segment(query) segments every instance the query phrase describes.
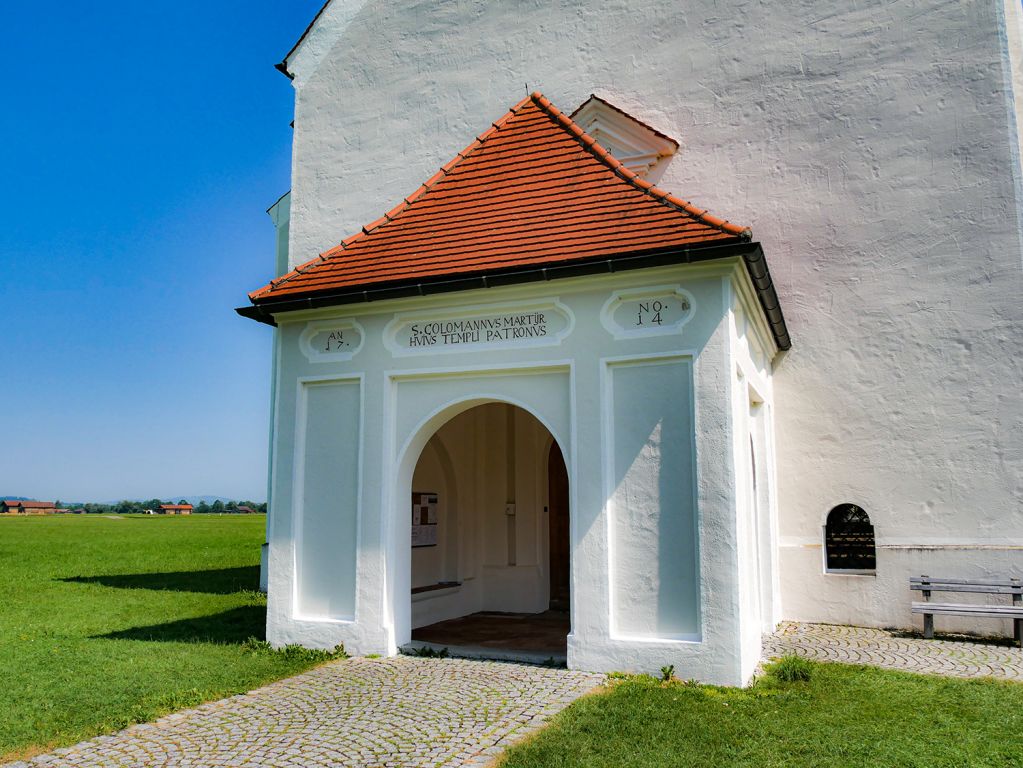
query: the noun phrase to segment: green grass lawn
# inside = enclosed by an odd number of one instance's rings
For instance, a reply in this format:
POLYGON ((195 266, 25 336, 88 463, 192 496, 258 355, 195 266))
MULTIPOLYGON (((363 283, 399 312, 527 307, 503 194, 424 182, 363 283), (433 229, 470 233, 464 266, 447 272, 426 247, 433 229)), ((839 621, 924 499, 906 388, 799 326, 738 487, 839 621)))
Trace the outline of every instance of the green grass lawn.
POLYGON ((782 682, 772 673, 747 690, 659 682, 649 678, 631 678, 613 685, 609 691, 581 699, 559 715, 551 727, 508 752, 500 768, 619 768, 786 767, 882 768, 893 767, 946 768, 1009 767, 1023 765, 1023 684, 956 680, 843 665, 802 663, 811 671, 809 681, 782 682))
POLYGON ((111 517, 95 516, 0 518, 0 761, 65 744, 202 702, 249 689, 307 668, 318 660, 312 654, 271 652, 245 640, 264 637, 265 597, 257 592, 259 549, 264 536, 265 516, 111 517))
MULTIPOLYGON (((0 760, 24 756, 233 693, 306 669, 324 656, 300 651, 272 652, 247 638, 263 638, 266 600, 256 590, 264 516, 141 517, 63 516, 0 519, 0 760)), ((659 682, 641 677, 616 681, 607 692, 581 699, 558 716, 551 727, 510 750, 501 768, 706 767, 834 766, 838 768, 1023 766, 1023 684, 933 678, 860 667, 806 663, 811 678, 785 682, 772 673, 747 690, 659 682)))

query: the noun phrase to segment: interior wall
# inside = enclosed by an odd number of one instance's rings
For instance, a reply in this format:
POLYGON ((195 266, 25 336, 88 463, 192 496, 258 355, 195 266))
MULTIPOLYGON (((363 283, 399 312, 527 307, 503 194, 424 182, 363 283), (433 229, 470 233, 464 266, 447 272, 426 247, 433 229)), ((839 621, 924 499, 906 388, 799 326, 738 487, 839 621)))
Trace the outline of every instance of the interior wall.
POLYGON ((491 402, 465 411, 444 424, 427 442, 414 471, 412 491, 438 493, 438 545, 411 549, 411 587, 437 586, 441 582, 457 582, 457 585, 412 594, 412 628, 481 611, 536 613, 547 609, 549 598, 546 501, 546 454, 553 437, 537 419, 519 406, 491 402))
MULTIPOLYGON (((435 546, 413 547, 411 552, 412 562, 412 588, 420 588, 458 580, 458 574, 449 570, 452 555, 457 555, 457 534, 460 526, 457 510, 458 485, 456 480, 449 481, 448 476, 452 474, 445 448, 437 435, 429 441, 421 456, 413 478, 413 493, 437 493, 437 542, 435 546), (452 541, 451 532, 456 534, 452 541)), ((452 559, 457 565, 457 556, 452 559)))

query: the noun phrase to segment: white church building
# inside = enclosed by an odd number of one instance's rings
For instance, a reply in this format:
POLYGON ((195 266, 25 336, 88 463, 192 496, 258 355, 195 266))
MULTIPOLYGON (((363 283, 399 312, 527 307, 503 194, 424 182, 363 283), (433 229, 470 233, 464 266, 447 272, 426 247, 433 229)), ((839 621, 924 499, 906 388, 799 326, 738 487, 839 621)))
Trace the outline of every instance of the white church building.
MULTIPOLYGON (((761 661, 761 638, 785 620, 912 628, 910 577, 1006 578, 1023 576, 1023 179, 1020 162, 1020 12, 1013 2, 782 6, 711 2, 388 3, 330 0, 279 66, 295 87, 292 189, 269 210, 278 231, 276 273, 238 312, 274 327, 269 509, 265 565, 269 641, 385 655, 419 643, 512 658, 564 658, 570 668, 651 672, 671 663, 679 677, 742 685, 761 661)), ((941 618, 941 629, 1011 634, 1007 620, 941 618)))

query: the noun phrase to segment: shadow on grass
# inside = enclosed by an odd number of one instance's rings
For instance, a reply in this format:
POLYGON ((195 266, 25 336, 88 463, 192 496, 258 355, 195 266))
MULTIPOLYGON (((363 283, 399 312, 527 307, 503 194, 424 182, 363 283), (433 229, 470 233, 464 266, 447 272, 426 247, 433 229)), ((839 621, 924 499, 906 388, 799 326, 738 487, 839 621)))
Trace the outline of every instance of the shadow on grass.
POLYGON ((245 566, 232 568, 176 572, 98 575, 94 576, 77 576, 60 579, 61 581, 71 583, 96 584, 117 588, 174 591, 215 594, 230 594, 241 591, 256 591, 259 585, 259 566, 245 566))
POLYGON ((266 608, 262 606, 243 606, 207 616, 173 621, 160 624, 138 627, 92 636, 96 639, 122 639, 167 642, 200 642, 220 644, 240 644, 252 637, 262 640, 265 636, 266 608))

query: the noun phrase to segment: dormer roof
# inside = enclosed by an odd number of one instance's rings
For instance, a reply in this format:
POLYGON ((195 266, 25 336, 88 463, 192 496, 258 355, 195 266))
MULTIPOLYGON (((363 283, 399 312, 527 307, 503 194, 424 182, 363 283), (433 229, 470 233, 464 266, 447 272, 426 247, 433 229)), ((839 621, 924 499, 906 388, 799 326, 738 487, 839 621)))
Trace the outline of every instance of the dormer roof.
POLYGON ((571 116, 574 122, 630 170, 650 182, 656 183, 680 147, 678 141, 637 118, 597 95, 591 94, 590 98, 574 111, 571 116))
POLYGON ((249 295, 253 303, 380 285, 598 259, 659 249, 696 248, 750 240, 749 228, 726 221, 647 182, 613 156, 540 93, 533 93, 515 106, 399 205, 339 244, 249 295))

